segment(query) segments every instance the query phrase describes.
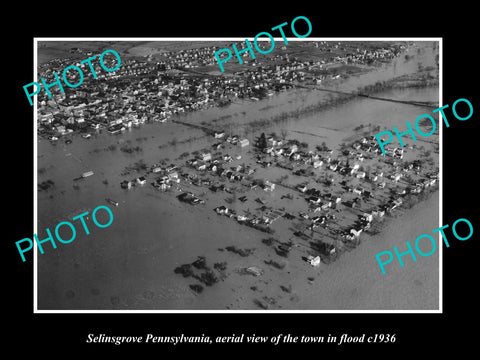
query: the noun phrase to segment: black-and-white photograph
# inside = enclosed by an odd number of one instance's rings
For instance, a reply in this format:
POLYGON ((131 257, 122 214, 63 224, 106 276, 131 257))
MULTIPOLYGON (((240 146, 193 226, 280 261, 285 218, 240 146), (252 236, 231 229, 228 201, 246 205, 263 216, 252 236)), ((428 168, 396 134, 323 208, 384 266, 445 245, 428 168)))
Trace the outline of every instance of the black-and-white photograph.
MULTIPOLYGON (((147 311, 290 312, 294 311, 345 312, 393 312, 402 311, 437 312, 441 310, 441 242, 430 243, 425 234, 438 238, 434 230, 442 227, 440 190, 442 148, 439 134, 446 129, 440 113, 442 41, 437 38, 288 38, 288 45, 280 36, 273 42, 266 36, 257 39, 175 38, 134 39, 122 38, 36 38, 36 79, 25 89, 27 107, 30 100, 35 112, 36 241, 34 245, 36 312, 73 311, 147 311)), ((468 104, 456 104, 459 117, 468 115, 468 104)))

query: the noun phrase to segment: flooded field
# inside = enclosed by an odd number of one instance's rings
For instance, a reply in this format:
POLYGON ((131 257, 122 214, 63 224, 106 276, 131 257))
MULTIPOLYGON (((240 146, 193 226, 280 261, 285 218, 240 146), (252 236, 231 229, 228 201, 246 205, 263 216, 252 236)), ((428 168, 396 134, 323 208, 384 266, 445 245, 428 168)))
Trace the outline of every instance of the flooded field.
MULTIPOLYGON (((132 169, 164 162, 184 165, 187 158, 180 159, 182 153, 211 149, 214 139, 198 129, 187 126, 181 123, 202 125, 247 137, 251 144, 246 147, 233 146, 226 148, 234 160, 228 166, 254 165, 253 141, 264 131, 307 143, 311 150, 324 142, 331 150, 360 137, 357 126, 399 127, 432 109, 356 97, 340 105, 266 124, 261 130, 253 130, 249 124, 260 119, 268 119, 332 99, 336 95, 318 90, 296 89, 274 95, 262 101, 240 100, 226 107, 209 109, 177 116, 174 122, 147 124, 114 136, 103 130, 87 140, 75 135, 71 144, 38 139, 38 183, 52 179, 54 186, 38 192, 38 232, 40 240, 45 237, 45 227, 53 229, 57 223, 106 203, 105 198, 115 199, 120 205, 111 208, 115 217, 112 225, 104 229, 90 227, 90 235, 78 233, 75 242, 38 254, 38 309, 114 309, 191 310, 261 309, 264 305, 271 309, 317 310, 406 309, 438 309, 438 253, 382 275, 375 258, 376 253, 399 246, 439 226, 438 191, 413 208, 396 213, 394 218, 387 219, 381 232, 375 235, 362 234, 360 245, 331 263, 314 268, 304 261, 305 250, 300 245, 293 248, 288 257, 280 257, 262 241, 271 235, 240 224, 213 211, 217 206, 226 206, 238 212, 255 211, 260 205, 255 199, 262 199, 274 208, 284 208, 291 212, 300 212, 306 203, 295 192, 293 200, 282 196, 293 192, 279 185, 273 192, 240 189, 236 194, 221 193, 181 182, 180 187, 201 197, 206 203, 194 206, 177 201, 178 192, 159 192, 148 183, 126 191, 119 186, 121 182, 143 174, 132 169), (180 265, 193 262, 203 255, 208 267, 226 263, 226 267, 216 272, 220 281, 198 293, 189 286, 198 282, 173 272, 180 265), (253 266, 262 268, 262 276, 246 275, 239 270, 253 266), (252 249, 247 257, 226 249, 232 246, 239 249, 252 249), (76 181, 72 180, 88 170, 95 175, 76 181), (238 200, 244 194, 246 201, 238 200)), ((419 66, 433 66, 436 52, 431 43, 420 43, 410 50, 414 56, 408 61, 401 57, 373 72, 339 81, 337 87, 348 91, 392 77, 417 71, 419 66)), ((395 99, 438 102, 438 87, 386 90, 378 96, 395 99)), ((288 176, 286 183, 293 186, 304 180, 279 167, 258 168, 255 177, 275 180, 288 176)), ((291 223, 282 217, 271 225, 279 242, 292 239, 291 223)), ((439 132, 431 137, 419 139, 417 145, 434 152, 439 132)), ((434 154, 434 165, 438 166, 438 154, 434 154)), ((415 152, 408 148, 406 156, 415 152)))

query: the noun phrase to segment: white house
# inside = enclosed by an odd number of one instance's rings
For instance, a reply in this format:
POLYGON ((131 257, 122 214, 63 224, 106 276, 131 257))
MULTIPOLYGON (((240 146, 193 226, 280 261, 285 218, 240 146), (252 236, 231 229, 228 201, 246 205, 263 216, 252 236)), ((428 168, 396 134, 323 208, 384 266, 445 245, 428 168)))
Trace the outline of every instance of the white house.
POLYGON ((220 133, 215 132, 214 137, 217 139, 223 138, 225 135, 225 133, 224 132, 220 132, 220 133))
POLYGON ((245 147, 249 145, 249 140, 247 139, 242 139, 239 142, 239 144, 241 147, 245 147))
POLYGON ((305 193, 307 189, 307 186, 305 185, 298 185, 296 188, 303 193, 305 193))
POLYGON ((363 219, 366 221, 371 222, 373 220, 373 216, 372 214, 364 213, 363 215, 363 219))
POLYGON ((275 184, 270 182, 271 181, 266 180, 264 184, 264 190, 267 191, 274 191, 275 187, 275 184))
POLYGON ((321 261, 320 257, 318 256, 314 257, 311 255, 310 254, 307 258, 307 262, 311 265, 315 267, 320 265, 321 261))
POLYGON ((362 229, 356 230, 352 228, 350 231, 350 233, 356 237, 359 237, 362 231, 362 229))

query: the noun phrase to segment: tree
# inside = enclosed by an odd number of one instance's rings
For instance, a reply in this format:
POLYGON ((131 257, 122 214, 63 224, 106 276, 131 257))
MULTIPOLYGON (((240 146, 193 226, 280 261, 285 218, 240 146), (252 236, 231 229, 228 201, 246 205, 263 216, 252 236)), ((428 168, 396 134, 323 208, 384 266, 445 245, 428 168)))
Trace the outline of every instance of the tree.
POLYGON ((267 146, 267 141, 265 135, 266 134, 262 132, 258 140, 257 145, 261 150, 265 149, 267 146))

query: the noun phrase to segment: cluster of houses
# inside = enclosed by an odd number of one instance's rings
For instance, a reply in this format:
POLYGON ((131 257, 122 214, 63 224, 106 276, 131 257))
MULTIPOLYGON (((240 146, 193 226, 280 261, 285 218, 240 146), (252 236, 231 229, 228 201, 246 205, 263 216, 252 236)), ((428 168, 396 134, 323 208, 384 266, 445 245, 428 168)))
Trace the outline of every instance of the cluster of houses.
MULTIPOLYGON (((207 188, 213 192, 234 193, 224 181, 244 187, 247 193, 237 199, 242 202, 247 201, 249 195, 248 191, 259 189, 269 193, 275 191, 279 181, 260 180, 252 178, 256 171, 254 164, 276 166, 292 170, 292 174, 296 174, 299 168, 306 168, 318 175, 325 175, 331 186, 317 186, 324 184, 313 176, 314 182, 306 181, 290 186, 291 191, 298 193, 308 206, 294 215, 283 208, 275 209, 258 197, 255 201, 262 205, 262 211, 254 213, 248 212, 240 213, 224 205, 218 206, 213 209, 218 215, 225 216, 239 223, 267 233, 273 233, 272 224, 278 219, 299 220, 306 230, 313 231, 319 227, 326 229, 336 227, 342 210, 341 205, 353 208, 359 214, 359 219, 342 227, 342 231, 337 233, 343 241, 354 244, 363 232, 369 230, 375 220, 380 220, 388 213, 401 206, 405 196, 420 193, 437 182, 439 174, 434 171, 427 172, 423 162, 419 160, 408 161, 403 157, 398 157, 404 153, 395 148, 382 157, 378 152, 378 144, 370 137, 364 137, 338 150, 338 156, 333 156, 334 152, 325 145, 319 146, 313 151, 307 151, 308 147, 296 140, 286 140, 273 136, 266 137, 266 146, 259 147, 259 141, 255 142, 255 148, 245 163, 232 166, 234 159, 240 160, 245 154, 242 148, 249 145, 250 141, 234 135, 227 136, 223 131, 214 133, 214 151, 198 151, 196 156, 185 160, 185 164, 153 165, 145 175, 130 181, 125 181, 120 185, 127 189, 137 185, 145 185, 148 174, 153 174, 156 178, 151 185, 159 190, 167 191, 174 185, 193 185, 207 188), (366 170, 362 164, 371 160, 379 165, 372 169, 366 170), (358 205, 361 200, 368 201, 368 205, 358 205), (398 189, 396 193, 391 191, 398 189)), ((180 201, 195 205, 205 202, 190 191, 183 191, 177 197, 180 201)), ((323 244, 322 256, 336 256, 336 248, 333 244, 323 244)), ((314 266, 318 266, 320 260, 315 255, 306 260, 314 266)), ((312 240, 301 231, 296 231, 293 235, 312 240)), ((281 197, 293 200, 293 196, 289 193, 281 197)))
MULTIPOLYGON (((211 46, 186 50, 170 51, 161 59, 131 57, 123 56, 120 68, 113 72, 97 71, 98 79, 84 75, 84 82, 81 88, 65 88, 63 93, 52 87, 53 96, 49 99, 45 91, 38 95, 38 133, 52 138, 89 127, 94 129, 116 126, 112 131, 120 131, 131 126, 138 126, 146 122, 165 122, 172 116, 179 113, 198 110, 227 103, 236 98, 251 98, 256 100, 293 86, 294 82, 310 80, 321 81, 331 75, 309 75, 309 71, 313 71, 327 62, 340 61, 334 57, 319 61, 306 61, 284 55, 277 55, 273 61, 237 72, 230 76, 216 76, 185 71, 183 69, 209 65, 214 61, 213 52, 220 47, 211 46), (279 56, 279 64, 275 59, 279 56)), ((53 73, 78 62, 71 58, 52 60, 39 68, 39 77, 44 77, 48 83, 53 77, 53 73)), ((387 54, 394 53, 392 49, 374 50, 374 53, 387 54)), ((84 71, 89 71, 87 64, 78 64, 84 71)), ((371 50, 364 50, 365 54, 372 54, 371 50)), ((328 42, 320 46, 330 47, 328 42)), ((304 46, 312 46, 310 42, 304 46)))
POLYGON ((258 216, 254 214, 237 214, 236 211, 227 207, 222 205, 213 209, 219 215, 223 215, 233 219, 237 221, 238 223, 246 225, 264 232, 272 233, 272 229, 268 227, 276 220, 285 214, 282 210, 273 210, 269 211, 261 216, 258 216))

